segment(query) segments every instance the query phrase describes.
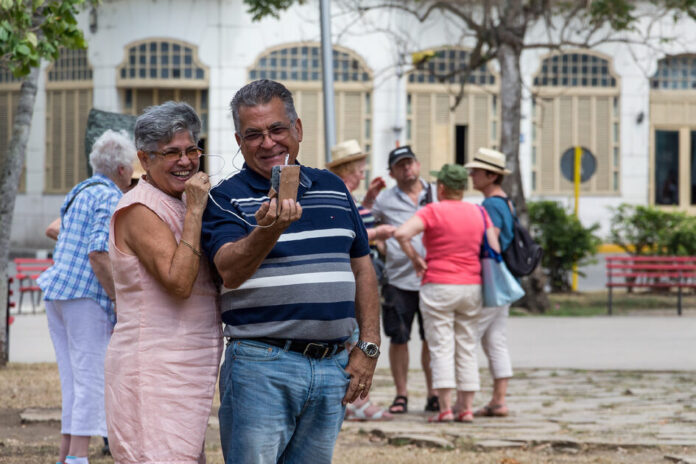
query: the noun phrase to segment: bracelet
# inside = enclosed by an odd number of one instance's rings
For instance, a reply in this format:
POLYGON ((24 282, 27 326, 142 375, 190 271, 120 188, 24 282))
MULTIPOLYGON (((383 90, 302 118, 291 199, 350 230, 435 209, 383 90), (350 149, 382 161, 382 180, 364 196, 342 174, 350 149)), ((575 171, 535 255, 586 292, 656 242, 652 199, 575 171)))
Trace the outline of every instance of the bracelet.
POLYGON ((200 251, 194 248, 191 244, 186 241, 182 239, 179 242, 190 248, 196 256, 200 257, 202 256, 200 251))

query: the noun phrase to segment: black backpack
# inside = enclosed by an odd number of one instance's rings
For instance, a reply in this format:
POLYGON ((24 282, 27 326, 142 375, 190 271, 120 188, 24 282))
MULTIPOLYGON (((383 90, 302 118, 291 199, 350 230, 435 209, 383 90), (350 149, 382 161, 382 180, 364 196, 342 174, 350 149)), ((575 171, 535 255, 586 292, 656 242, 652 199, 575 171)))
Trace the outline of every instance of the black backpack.
POLYGON ((513 239, 507 249, 502 252, 503 258, 509 270, 514 276, 519 277, 526 276, 532 273, 541 260, 543 252, 541 246, 534 241, 526 228, 520 224, 509 199, 501 196, 495 196, 505 201, 508 205, 514 220, 513 225, 513 239))

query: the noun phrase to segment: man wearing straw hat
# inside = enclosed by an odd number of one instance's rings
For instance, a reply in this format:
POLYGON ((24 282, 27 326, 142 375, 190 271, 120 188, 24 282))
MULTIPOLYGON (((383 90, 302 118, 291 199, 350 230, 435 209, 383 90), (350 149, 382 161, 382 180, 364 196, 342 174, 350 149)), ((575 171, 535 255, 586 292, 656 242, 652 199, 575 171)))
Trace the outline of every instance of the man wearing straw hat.
MULTIPOLYGON (((396 396, 389 409, 392 414, 406 413, 408 409, 408 399, 407 378, 409 362, 408 344, 414 317, 418 318, 422 343, 421 362, 425 374, 428 396, 425 411, 439 411, 438 399, 432 388, 429 352, 423 329, 422 318, 419 309, 419 295, 420 281, 409 259, 394 238, 389 238, 386 242, 386 273, 388 281, 382 288, 382 294, 384 298, 383 311, 384 332, 390 337, 389 357, 390 366, 396 389, 396 396)), ((420 165, 409 145, 391 150, 388 160, 389 175, 396 181, 396 185, 380 193, 373 205, 364 200, 362 205, 372 208, 372 212, 377 222, 398 227, 414 215, 418 209, 433 201, 435 196, 427 182, 420 177, 420 165)), ((413 246, 421 255, 425 254, 420 235, 413 238, 413 246)))
MULTIPOLYGON (((482 204, 492 221, 501 247, 503 251, 509 247, 513 239, 514 210, 501 186, 504 177, 512 172, 505 168, 506 158, 504 154, 493 149, 479 148, 472 161, 466 164, 474 188, 484 194, 485 198, 482 204)), ((513 375, 507 343, 506 328, 509 305, 499 307, 483 307, 479 315, 478 322, 478 331, 484 351, 488 359, 489 368, 493 381, 493 390, 492 397, 488 404, 475 412, 474 416, 502 417, 508 415, 508 409, 505 402, 505 398, 509 380, 513 375)))

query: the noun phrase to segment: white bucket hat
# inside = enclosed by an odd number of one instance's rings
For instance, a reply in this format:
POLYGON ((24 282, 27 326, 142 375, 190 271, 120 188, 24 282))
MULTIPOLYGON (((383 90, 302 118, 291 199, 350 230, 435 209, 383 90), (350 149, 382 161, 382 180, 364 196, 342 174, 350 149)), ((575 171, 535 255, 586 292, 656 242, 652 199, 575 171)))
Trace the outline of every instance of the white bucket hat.
POLYGON ((504 154, 496 150, 485 148, 479 148, 472 161, 463 166, 468 169, 477 168, 489 171, 497 174, 506 175, 511 174, 511 171, 505 168, 506 162, 506 158, 504 154))
POLYGON ((326 164, 326 168, 333 168, 342 164, 367 158, 368 155, 363 151, 358 141, 353 139, 339 143, 331 148, 332 161, 326 164))

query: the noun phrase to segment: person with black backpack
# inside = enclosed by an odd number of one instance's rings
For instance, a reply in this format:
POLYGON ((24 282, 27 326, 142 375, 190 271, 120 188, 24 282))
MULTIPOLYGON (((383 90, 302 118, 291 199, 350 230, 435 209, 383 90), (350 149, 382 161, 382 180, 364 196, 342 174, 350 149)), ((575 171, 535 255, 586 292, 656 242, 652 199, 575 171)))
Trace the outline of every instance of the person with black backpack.
MULTIPOLYGON (((505 166, 506 156, 498 151, 486 148, 480 148, 472 161, 466 164, 474 188, 484 194, 485 198, 482 204, 492 221, 498 236, 502 252, 510 248, 514 237, 515 211, 501 186, 504 176, 512 173, 505 166)), ((508 409, 505 400, 509 380, 513 375, 507 343, 506 324, 509 311, 509 305, 498 307, 484 307, 479 314, 478 324, 479 338, 488 360, 489 367, 493 380, 493 391, 491 400, 486 405, 475 412, 474 416, 503 417, 508 415, 508 409)))

